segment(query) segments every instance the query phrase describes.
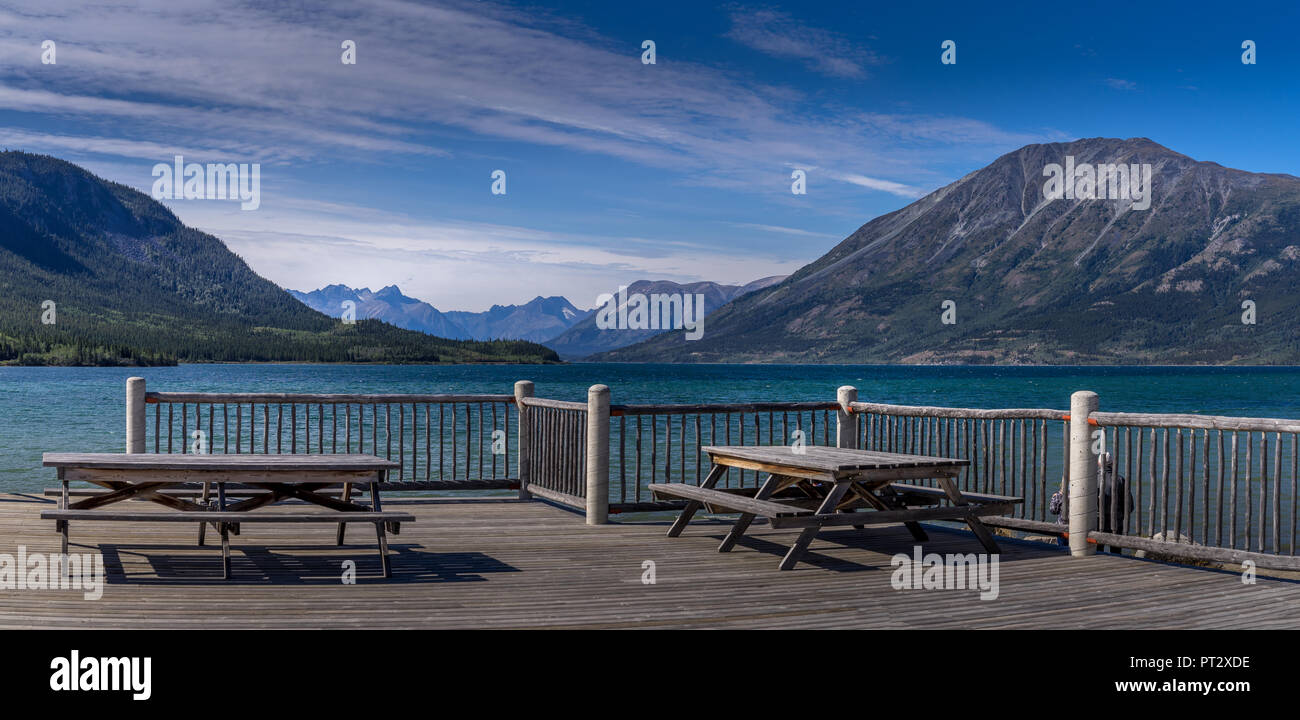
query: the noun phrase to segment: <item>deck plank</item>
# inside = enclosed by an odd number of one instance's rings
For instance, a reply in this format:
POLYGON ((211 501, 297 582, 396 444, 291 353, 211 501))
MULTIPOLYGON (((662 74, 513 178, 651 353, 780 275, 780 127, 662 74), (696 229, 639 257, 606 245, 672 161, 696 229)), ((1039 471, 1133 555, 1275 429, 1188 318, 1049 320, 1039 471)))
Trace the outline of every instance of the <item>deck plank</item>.
MULTIPOLYGON (((668 519, 586 526, 581 515, 541 502, 405 502, 393 495, 384 507, 414 514, 418 520, 391 539, 393 579, 380 579, 371 537, 356 532, 355 543, 336 547, 332 526, 248 525, 232 542, 234 581, 219 580, 220 550, 195 547, 193 529, 185 525, 87 521, 73 524, 71 552, 101 551, 109 568, 108 584, 100 600, 85 600, 79 591, 0 590, 0 627, 129 628, 888 628, 1300 628, 1300 584, 1260 577, 1255 585, 1243 585, 1239 575, 1108 555, 1074 558, 1055 546, 1004 540, 999 598, 980 602, 975 591, 900 591, 890 587, 892 553, 912 553, 913 540, 902 526, 824 531, 797 569, 779 573, 775 566, 793 534, 756 523, 729 555, 715 552, 730 523, 703 517, 676 539, 664 538, 668 519), (356 561, 357 584, 340 583, 343 561, 356 561), (642 561, 656 563, 657 584, 642 585, 642 561)), ((54 506, 47 497, 0 494, 0 552, 59 552, 59 534, 38 513, 54 506)), ((977 553, 980 546, 968 532, 934 528, 926 552, 977 553)), ((149 504, 133 502, 132 511, 148 511, 149 504)))

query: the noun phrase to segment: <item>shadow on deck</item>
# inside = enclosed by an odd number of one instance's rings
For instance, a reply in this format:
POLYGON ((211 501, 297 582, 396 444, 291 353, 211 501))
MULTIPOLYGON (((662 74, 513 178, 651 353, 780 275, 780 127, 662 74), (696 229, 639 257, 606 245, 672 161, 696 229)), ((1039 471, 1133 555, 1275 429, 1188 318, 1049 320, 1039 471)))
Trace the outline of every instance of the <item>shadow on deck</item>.
MULTIPOLYGON (((199 628, 673 628, 1300 628, 1300 583, 1262 578, 1245 585, 1238 574, 1107 555, 1075 559, 1056 546, 1001 538, 997 599, 980 600, 978 590, 894 590, 890 557, 913 552, 914 542, 901 526, 823 532, 797 569, 780 573, 775 567, 795 534, 756 524, 729 555, 715 552, 729 524, 701 519, 676 539, 665 539, 666 519, 585 526, 580 516, 544 502, 401 502, 419 518, 392 541, 393 579, 380 579, 376 548, 359 530, 342 548, 334 544, 334 525, 245 525, 243 536, 232 537, 232 581, 220 581, 220 548, 195 546, 196 529, 191 525, 74 522, 70 553, 102 552, 108 576, 102 598, 87 601, 78 590, 0 589, 0 627, 199 628), (654 562, 656 584, 643 584, 644 561, 654 562), (341 578, 348 560, 355 561, 355 585, 341 578)), ((51 522, 38 519, 44 498, 0 494, 0 553, 56 553, 60 540, 51 522)), ((968 532, 932 526, 925 553, 979 553, 980 546, 968 532)))

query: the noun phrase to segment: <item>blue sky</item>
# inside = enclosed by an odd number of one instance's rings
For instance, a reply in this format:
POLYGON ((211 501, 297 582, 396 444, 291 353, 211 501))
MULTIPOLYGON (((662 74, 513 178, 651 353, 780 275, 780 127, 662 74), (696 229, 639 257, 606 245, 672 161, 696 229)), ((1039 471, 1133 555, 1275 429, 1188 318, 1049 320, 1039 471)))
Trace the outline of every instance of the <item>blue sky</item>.
POLYGON ((597 295, 638 279, 744 281, 792 271, 821 255, 858 227, 1025 144, 1098 136, 1147 137, 1192 157, 1253 171, 1296 174, 1300 164, 1300 47, 1293 42, 1300 11, 1294 3, 1150 3, 1136 4, 981 3, 433 2, 250 3, 189 0, 127 4, 8 0, 0 5, 0 146, 56 155, 149 193, 152 167, 182 153, 188 162, 261 162, 262 203, 255 211, 217 200, 165 201, 183 221, 221 237, 263 276, 302 291, 335 282, 375 288, 392 283, 442 309, 474 309, 562 294, 581 307, 592 307, 597 295), (789 192, 794 167, 808 173, 807 195, 789 192), (507 195, 491 195, 491 172, 507 172, 507 195), (957 42, 957 64, 940 64, 942 41, 957 42), (341 42, 357 42, 357 64, 340 63, 341 42), (1256 42, 1258 64, 1242 65, 1241 43, 1256 42), (642 64, 642 40, 656 42, 657 64, 642 64), (56 41, 57 63, 40 63, 44 40, 56 41))

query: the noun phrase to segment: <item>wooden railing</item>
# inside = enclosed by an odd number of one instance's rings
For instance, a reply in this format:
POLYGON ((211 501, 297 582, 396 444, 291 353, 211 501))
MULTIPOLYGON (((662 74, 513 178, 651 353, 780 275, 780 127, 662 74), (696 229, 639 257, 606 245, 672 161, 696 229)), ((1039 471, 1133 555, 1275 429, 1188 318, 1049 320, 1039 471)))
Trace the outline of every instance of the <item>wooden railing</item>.
POLYGON ((1049 409, 983 409, 896 405, 853 401, 848 405, 857 422, 858 447, 880 451, 962 458, 971 463, 957 479, 960 490, 1024 497, 1025 502, 1011 518, 990 518, 987 524, 1036 532, 1058 532, 1065 529, 1049 511, 1049 499, 1063 484, 1068 465, 1069 439, 1066 412, 1049 409))
MULTIPOLYGON (((523 487, 523 492, 586 510, 591 523, 605 522, 608 513, 667 510, 680 507, 680 503, 651 501, 647 488, 651 482, 684 482, 698 484, 708 472, 706 456, 699 449, 704 445, 828 444, 835 444, 832 413, 840 407, 836 403, 818 402, 609 405, 607 390, 603 393, 595 387, 585 403, 523 396, 525 432, 533 464, 523 487), (603 459, 590 451, 601 447, 607 451, 603 459)), ((719 484, 724 487, 753 487, 760 480, 754 471, 732 470, 719 484)))
MULTIPOLYGON (((840 387, 835 402, 792 402, 611 405, 609 388, 593 385, 585 403, 533 397, 532 382, 516 382, 514 395, 371 395, 227 393, 146 393, 142 378, 128 380, 127 452, 365 452, 393 459, 401 465, 391 485, 401 489, 519 488, 520 498, 538 497, 584 510, 589 524, 605 523, 610 512, 669 510, 677 505, 650 501, 645 487, 652 482, 699 483, 708 470, 701 446, 818 444, 964 458, 971 464, 958 481, 961 489, 1025 497, 1025 504, 1014 515, 987 519, 993 526, 1068 537, 1074 555, 1091 554, 1098 545, 1159 553, 1169 557, 1300 570, 1297 548, 1297 483, 1300 478, 1300 420, 1099 412, 1095 393, 1074 393, 1070 412, 1050 409, 980 409, 896 405, 858 401, 856 388, 840 387), (1051 494, 1068 489, 1064 523, 1048 510, 1051 494), (1107 455, 1113 469, 1097 468, 1107 455)), ((755 487, 761 480, 751 471, 731 470, 722 487, 755 487)))
MULTIPOLYGON (((610 509, 616 512, 649 511, 675 508, 681 503, 650 501, 647 485, 654 482, 684 482, 698 485, 708 472, 707 458, 699 449, 707 445, 789 445, 798 442, 808 445, 835 445, 833 413, 840 406, 825 402, 764 402, 750 403, 612 405, 610 409, 610 509)), ((729 469, 718 487, 756 487, 760 480, 757 472, 729 469)))
POLYGON ((1262 565, 1284 566, 1300 569, 1297 559, 1297 480, 1300 476, 1300 420, 1288 420, 1194 415, 1091 412, 1088 421, 1113 459, 1114 473, 1125 479, 1126 493, 1115 492, 1114 502, 1099 504, 1099 527, 1110 532, 1093 533, 1097 541, 1118 547, 1166 552, 1165 545, 1153 546, 1152 537, 1167 543, 1190 544, 1178 552, 1199 559, 1238 562, 1251 559, 1262 565))
POLYGON ((532 464, 523 489, 526 493, 585 510, 587 503, 586 472, 587 424, 588 404, 529 397, 521 400, 524 407, 524 431, 527 445, 531 450, 532 464))
POLYGON ((518 486, 516 439, 511 437, 512 425, 518 424, 513 395, 202 393, 148 392, 144 394, 147 451, 159 453, 368 453, 399 462, 399 469, 390 474, 390 486, 401 489, 504 489, 518 486))

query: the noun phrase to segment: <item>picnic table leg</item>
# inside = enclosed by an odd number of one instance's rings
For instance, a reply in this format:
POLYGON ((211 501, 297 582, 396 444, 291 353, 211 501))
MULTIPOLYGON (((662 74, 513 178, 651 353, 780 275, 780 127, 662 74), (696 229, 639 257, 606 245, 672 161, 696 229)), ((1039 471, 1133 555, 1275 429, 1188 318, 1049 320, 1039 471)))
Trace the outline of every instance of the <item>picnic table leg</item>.
MULTIPOLYGON (((337 537, 337 545, 342 546, 344 543, 346 523, 340 522, 338 526, 337 537)), ((345 502, 350 502, 352 487, 352 483, 348 482, 343 484, 342 499, 345 502)))
MULTIPOLYGON (((371 485, 372 509, 377 512, 382 512, 382 506, 379 494, 379 486, 378 483, 371 485)), ((386 532, 396 535, 400 534, 400 523, 395 521, 385 522, 386 532)), ((381 470, 377 476, 380 482, 387 481, 389 470, 381 470)))
MULTIPOLYGON (((818 534, 820 527, 813 526, 804 528, 779 565, 779 570, 787 570, 795 567, 806 551, 813 538, 818 534)), ((828 492, 817 511, 818 515, 835 513, 837 507, 840 501, 849 489, 851 482, 843 481, 835 483, 834 487, 828 492)))
MULTIPOLYGON (((730 552, 738 540, 745 532, 754 519, 755 515, 751 513, 742 513, 718 548, 719 552, 730 552)), ((789 481, 783 476, 771 473, 755 495, 756 500, 766 500, 789 481)))
MULTIPOLYGON (((884 509, 902 510, 907 508, 901 500, 896 492, 892 488, 885 486, 879 490, 879 500, 887 507, 884 509)), ((926 542, 929 540, 928 535, 918 522, 905 522, 904 525, 909 531, 914 539, 919 542, 926 542)))
MULTIPOLYGON (((391 569, 385 530, 385 521, 375 522, 376 526, 383 578, 391 578, 391 569)), ((372 482, 370 485, 370 491, 372 499, 372 504, 374 512, 382 512, 382 505, 379 494, 378 482, 372 482)))
MULTIPOLYGON (((972 515, 967 517, 965 521, 972 532, 989 554, 1000 554, 1000 550, 991 533, 978 517, 972 515)), ((951 478, 942 477, 936 479, 953 505, 958 506, 964 506, 968 504, 951 478)))
MULTIPOLYGON (((62 487, 62 493, 59 508, 63 510, 67 510, 69 506, 69 484, 65 474, 65 469, 61 467, 57 469, 57 475, 62 487)), ((64 553, 66 556, 66 520, 56 520, 56 532, 61 532, 65 535, 64 553)))
MULTIPOLYGON (((210 482, 204 482, 200 503, 206 507, 210 508, 210 482)), ((204 546, 205 543, 206 531, 208 523, 204 522, 199 524, 198 546, 204 546)))
POLYGON ((391 568, 384 526, 384 521, 375 522, 377 533, 383 578, 391 578, 391 568))
MULTIPOLYGON (((221 511, 226 511, 225 483, 218 483, 219 506, 221 511)), ((237 536, 241 534, 240 524, 235 522, 225 524, 229 532, 237 536)))
POLYGON ((977 517, 969 516, 966 521, 970 529, 987 551, 991 554, 1000 554, 1000 548, 994 539, 992 534, 984 524, 977 517))
MULTIPOLYGON (((702 503, 696 500, 689 500, 682 512, 669 529, 666 537, 678 537, 698 510, 702 507, 702 503)), ((725 473, 726 466, 715 463, 699 487, 712 489, 725 473)))
POLYGON ((230 580, 231 572, 231 567, 229 551, 229 524, 221 521, 219 524, 222 547, 222 554, 223 580, 230 580))
MULTIPOLYGON (((222 545, 223 579, 229 579, 231 574, 230 569, 229 542, 230 524, 225 522, 218 523, 222 545)), ((218 506, 220 511, 224 511, 226 507, 225 482, 218 482, 218 506)))

